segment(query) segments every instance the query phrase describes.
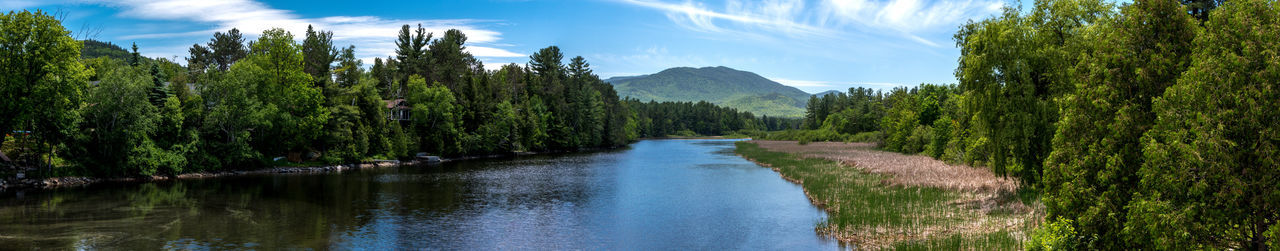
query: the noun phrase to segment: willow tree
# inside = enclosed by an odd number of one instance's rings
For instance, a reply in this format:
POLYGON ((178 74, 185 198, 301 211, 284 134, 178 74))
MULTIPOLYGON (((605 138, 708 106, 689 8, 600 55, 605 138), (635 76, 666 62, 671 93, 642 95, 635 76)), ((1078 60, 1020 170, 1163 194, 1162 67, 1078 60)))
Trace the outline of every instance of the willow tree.
POLYGON ((1075 232, 1076 248, 1113 250, 1145 247, 1147 240, 1125 235, 1127 206, 1138 183, 1138 170, 1143 164, 1141 137, 1154 123, 1151 101, 1174 83, 1190 62, 1191 42, 1200 26, 1176 0, 1140 0, 1122 8, 1122 15, 1088 28, 1080 39, 1087 43, 1088 50, 1080 53, 1085 55, 1073 69, 1076 85, 1073 93, 1062 98, 1062 115, 1052 142, 1053 150, 1045 162, 1044 199, 1050 224, 1068 223, 1075 232))
POLYGON ((1137 237, 1153 240, 1156 249, 1227 249, 1258 250, 1280 248, 1280 242, 1275 241, 1280 232, 1277 222, 1280 218, 1280 140, 1280 54, 1280 6, 1272 1, 1244 0, 1227 3, 1211 14, 1204 33, 1195 39, 1196 48, 1191 65, 1178 81, 1154 102, 1155 124, 1143 140, 1146 161, 1138 173, 1141 178, 1139 191, 1131 205, 1129 228, 1137 237))

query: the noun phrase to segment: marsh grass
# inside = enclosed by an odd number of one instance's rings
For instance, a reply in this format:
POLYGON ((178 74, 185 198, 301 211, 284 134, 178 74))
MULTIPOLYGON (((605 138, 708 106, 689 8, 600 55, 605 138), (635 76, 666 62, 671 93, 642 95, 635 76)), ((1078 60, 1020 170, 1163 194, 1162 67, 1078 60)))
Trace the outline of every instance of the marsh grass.
POLYGON ((875 248, 892 247, 934 249, 1017 249, 1019 233, 1011 233, 1000 229, 988 218, 1019 217, 1016 215, 989 215, 979 210, 968 209, 956 201, 964 201, 974 195, 935 187, 898 185, 888 181, 891 175, 872 173, 831 160, 816 158, 809 158, 787 153, 770 151, 750 142, 737 142, 736 153, 778 171, 785 179, 801 184, 810 200, 816 205, 828 211, 829 216, 826 221, 818 224, 816 231, 862 248, 875 248))
POLYGON ((893 250, 1002 250, 1019 249, 1020 245, 1020 239, 1016 238, 1016 234, 1006 231, 998 231, 996 232, 978 235, 953 235, 943 238, 897 242, 893 246, 893 250))

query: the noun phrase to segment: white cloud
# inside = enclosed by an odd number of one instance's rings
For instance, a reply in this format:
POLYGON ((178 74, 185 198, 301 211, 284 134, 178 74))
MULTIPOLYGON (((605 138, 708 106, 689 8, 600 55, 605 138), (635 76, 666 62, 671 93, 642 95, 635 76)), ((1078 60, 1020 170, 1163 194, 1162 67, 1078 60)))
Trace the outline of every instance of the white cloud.
POLYGON ((497 48, 477 46, 467 46, 466 51, 477 57, 521 57, 525 56, 525 55, 497 48))
POLYGON ((681 4, 670 3, 652 0, 620 0, 624 3, 661 10, 667 13, 668 18, 687 28, 703 31, 714 32, 728 31, 726 27, 716 22, 718 20, 728 21, 729 23, 745 25, 775 32, 781 32, 796 35, 820 35, 829 34, 831 30, 796 21, 796 17, 803 14, 804 5, 803 1, 789 1, 769 0, 754 4, 731 0, 726 4, 727 10, 723 12, 712 10, 701 3, 686 2, 681 4))
POLYGON ((721 10, 716 10, 702 3, 689 2, 672 3, 661 0, 617 0, 623 3, 664 11, 670 20, 683 27, 702 32, 731 33, 738 35, 750 35, 758 39, 775 39, 779 35, 796 38, 814 37, 828 39, 838 39, 852 36, 856 33, 872 32, 890 35, 936 47, 939 43, 920 37, 918 33, 943 28, 950 29, 971 18, 977 18, 997 12, 1004 5, 1002 0, 938 0, 930 2, 926 0, 823 0, 811 5, 802 0, 769 0, 753 1, 727 0, 721 10))
POLYGON ((987 0, 939 0, 928 4, 922 0, 896 0, 880 1, 858 0, 824 0, 821 14, 825 21, 832 21, 838 24, 853 24, 885 29, 895 30, 908 33, 923 30, 943 27, 952 28, 967 19, 981 17, 998 12, 1004 5, 1003 1, 987 0))
POLYGON ((788 79, 782 78, 768 78, 771 80, 780 83, 784 85, 796 87, 829 87, 831 86, 828 81, 800 80, 788 79))
POLYGON ((500 45, 501 33, 476 26, 491 21, 464 19, 428 20, 406 19, 386 19, 374 16, 336 16, 305 18, 289 10, 275 9, 254 0, 232 0, 220 1, 198 0, 138 0, 106 1, 90 0, 105 5, 122 9, 118 16, 151 20, 182 21, 211 24, 216 28, 199 31, 185 31, 166 33, 136 34, 121 37, 127 39, 209 36, 214 32, 236 28, 249 37, 255 37, 265 30, 272 28, 282 28, 292 33, 301 41, 309 24, 316 29, 333 32, 335 45, 343 47, 349 44, 356 46, 356 55, 361 58, 385 57, 394 54, 394 42, 402 25, 407 24, 415 27, 419 24, 438 38, 448 29, 459 29, 467 36, 468 51, 479 57, 494 57, 498 58, 521 57, 525 55, 494 47, 500 45))

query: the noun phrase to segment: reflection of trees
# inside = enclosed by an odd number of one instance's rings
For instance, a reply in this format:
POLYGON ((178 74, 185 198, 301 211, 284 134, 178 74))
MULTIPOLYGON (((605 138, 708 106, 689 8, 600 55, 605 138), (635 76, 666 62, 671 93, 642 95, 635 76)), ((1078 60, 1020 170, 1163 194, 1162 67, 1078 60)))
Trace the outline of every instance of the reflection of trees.
POLYGON ((252 248, 257 249, 326 248, 343 241, 374 241, 380 244, 405 247, 423 244, 440 247, 478 245, 466 242, 492 233, 479 233, 499 220, 513 220, 536 227, 551 227, 566 224, 583 224, 566 207, 586 207, 595 188, 593 155, 574 155, 551 158, 535 158, 513 161, 474 161, 422 168, 411 167, 317 175, 252 176, 136 184, 106 184, 82 188, 29 192, 20 201, 9 194, 0 197, 0 247, 75 249, 86 243, 89 248, 135 249, 192 248, 252 248), (495 214, 529 216, 521 219, 494 219, 495 214))

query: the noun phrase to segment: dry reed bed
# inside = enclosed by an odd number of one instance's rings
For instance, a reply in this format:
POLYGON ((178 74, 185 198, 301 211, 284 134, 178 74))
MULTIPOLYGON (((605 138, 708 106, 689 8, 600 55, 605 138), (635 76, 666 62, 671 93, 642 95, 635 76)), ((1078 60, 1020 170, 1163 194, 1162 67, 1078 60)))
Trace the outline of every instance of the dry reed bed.
POLYGON ((848 166, 853 166, 872 173, 892 175, 888 182, 895 185, 933 187, 963 192, 982 193, 1010 193, 1017 190, 1018 185, 1015 180, 999 178, 987 169, 949 164, 926 156, 916 155, 906 155, 898 153, 874 150, 874 143, 815 142, 800 146, 796 141, 757 141, 752 142, 769 151, 790 153, 812 158, 821 158, 840 162, 848 166))
MULTIPOLYGON (((862 184, 871 186, 880 185, 906 188, 921 187, 936 188, 948 191, 952 199, 940 205, 907 205, 897 214, 911 223, 903 224, 832 224, 816 229, 822 234, 855 244, 863 248, 882 248, 906 241, 920 241, 956 235, 972 237, 1007 232, 1019 239, 1038 222, 1042 215, 1042 207, 1025 205, 1016 199, 1017 182, 1012 179, 1001 178, 986 169, 959 165, 953 165, 925 156, 916 156, 875 150, 873 143, 812 142, 803 146, 794 141, 757 141, 750 141, 766 151, 787 153, 804 158, 816 158, 834 161, 840 164, 825 168, 838 169, 826 171, 841 173, 835 182, 858 182, 855 173, 860 171, 881 175, 880 184, 862 184)), ((814 204, 834 212, 845 210, 863 210, 859 202, 843 201, 836 194, 826 198, 816 198, 809 195, 814 204), (844 205, 860 208, 840 208, 844 205)), ((803 183, 798 177, 783 177, 789 181, 803 183)))

